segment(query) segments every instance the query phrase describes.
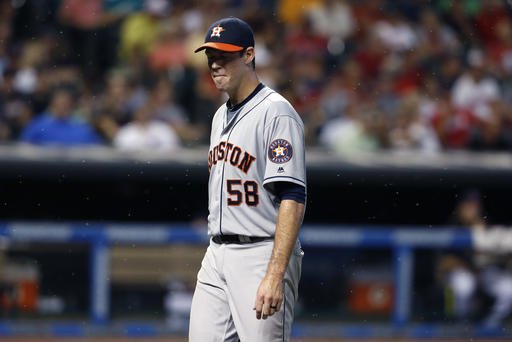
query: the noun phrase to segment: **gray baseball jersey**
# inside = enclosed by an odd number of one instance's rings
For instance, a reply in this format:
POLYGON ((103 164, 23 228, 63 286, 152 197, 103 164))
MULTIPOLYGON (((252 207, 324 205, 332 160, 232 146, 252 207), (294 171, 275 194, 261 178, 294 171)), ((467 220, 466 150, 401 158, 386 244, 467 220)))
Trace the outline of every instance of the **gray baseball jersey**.
POLYGON ((208 163, 210 172, 209 185, 209 204, 208 231, 209 235, 232 234, 269 237, 274 235, 279 205, 273 192, 272 182, 283 181, 295 183, 306 187, 305 165, 304 130, 301 118, 287 100, 271 89, 265 86, 250 98, 233 116, 229 122, 227 116, 228 110, 226 104, 220 107, 213 118, 208 163))

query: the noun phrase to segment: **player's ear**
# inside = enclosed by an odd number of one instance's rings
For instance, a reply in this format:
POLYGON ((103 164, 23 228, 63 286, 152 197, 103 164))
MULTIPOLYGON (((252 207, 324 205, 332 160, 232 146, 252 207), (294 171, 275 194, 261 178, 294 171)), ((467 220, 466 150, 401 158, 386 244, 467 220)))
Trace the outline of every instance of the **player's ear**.
POLYGON ((255 57, 255 52, 253 47, 249 47, 245 49, 245 53, 244 56, 245 60, 244 61, 246 65, 247 65, 251 64, 255 57))

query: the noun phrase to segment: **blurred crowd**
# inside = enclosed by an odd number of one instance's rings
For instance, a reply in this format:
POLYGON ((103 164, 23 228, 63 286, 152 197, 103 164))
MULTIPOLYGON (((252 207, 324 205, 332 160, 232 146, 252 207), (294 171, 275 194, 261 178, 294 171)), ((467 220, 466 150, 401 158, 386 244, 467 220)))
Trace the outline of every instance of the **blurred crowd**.
POLYGON ((193 54, 194 48, 200 45, 209 24, 220 17, 232 15, 246 19, 254 29, 256 40, 256 66, 262 82, 282 93, 295 107, 305 122, 307 145, 322 146, 341 154, 388 149, 433 153, 446 150, 512 151, 512 16, 508 2, 504 0, 210 0, 52 0, 43 1, 0 0, 0 142, 4 144, 26 143, 44 146, 108 145, 125 150, 164 150, 208 144, 211 115, 226 98, 215 89, 210 79, 204 54, 193 54))

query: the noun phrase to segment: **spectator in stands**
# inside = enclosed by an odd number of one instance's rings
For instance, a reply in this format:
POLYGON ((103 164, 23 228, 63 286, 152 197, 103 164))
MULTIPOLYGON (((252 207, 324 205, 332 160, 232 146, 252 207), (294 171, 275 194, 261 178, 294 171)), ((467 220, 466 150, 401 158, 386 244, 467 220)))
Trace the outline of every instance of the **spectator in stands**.
POLYGON ((50 105, 47 111, 38 115, 22 130, 20 141, 41 146, 75 146, 96 145, 101 143, 101 140, 90 124, 72 115, 76 107, 74 96, 71 90, 63 87, 55 90, 51 98, 50 105))
POLYGON ((22 45, 22 52, 20 58, 17 62, 17 70, 16 70, 13 82, 14 89, 18 92, 27 95, 32 95, 36 90, 38 84, 39 72, 42 67, 50 62, 48 54, 48 47, 44 45, 42 41, 39 40, 31 42, 27 42, 22 45))
POLYGON ((312 30, 311 21, 305 12, 300 23, 298 26, 288 27, 284 35, 284 48, 281 62, 282 70, 286 71, 289 84, 284 85, 287 89, 289 86, 294 98, 294 106, 302 116, 306 126, 308 125, 310 115, 316 111, 320 95, 325 82, 325 63, 328 55, 327 44, 327 38, 316 33, 312 30))
POLYGON ((287 25, 285 26, 291 26, 298 25, 303 19, 305 12, 310 8, 318 4, 321 0, 278 0, 276 5, 279 19, 287 25))
POLYGON ((9 46, 10 40, 12 33, 10 18, 5 15, 4 16, 0 15, 0 84, 2 80, 2 76, 6 69, 8 69, 10 63, 10 59, 8 53, 9 46))
POLYGON ((434 10, 430 8, 425 8, 421 13, 421 21, 417 31, 418 37, 418 48, 422 60, 430 60, 437 61, 443 58, 446 53, 453 54, 460 50, 461 45, 456 35, 448 25, 442 23, 434 10))
POLYGON ((469 138, 468 146, 470 150, 477 151, 512 151, 512 133, 508 127, 505 127, 504 122, 506 113, 504 112, 506 108, 504 103, 500 101, 495 103, 491 107, 491 112, 489 116, 479 121, 477 125, 473 129, 469 138))
POLYGON ((167 23, 160 25, 154 44, 148 53, 148 61, 150 70, 154 72, 163 71, 170 71, 178 69, 181 69, 186 62, 186 48, 184 39, 185 33, 182 27, 177 25, 181 24, 176 20, 171 20, 167 23))
POLYGON ((492 111, 491 106, 493 102, 497 101, 500 96, 500 89, 497 81, 493 76, 488 74, 487 69, 488 64, 485 55, 481 49, 473 49, 468 52, 467 59, 469 69, 458 78, 453 87, 452 92, 452 99, 453 103, 457 109, 468 110, 477 118, 484 119, 490 116, 492 111))
POLYGON ((448 93, 452 90, 453 86, 457 80, 464 71, 464 67, 462 64, 461 58, 456 54, 445 54, 440 62, 438 66, 433 68, 433 73, 435 73, 435 77, 438 79, 441 90, 444 94, 446 92, 448 93))
POLYGON ((143 105, 147 98, 147 91, 142 86, 133 73, 126 69, 119 68, 110 71, 107 77, 105 92, 98 97, 98 101, 94 106, 95 116, 93 120, 97 129, 107 142, 111 142, 116 134, 119 127, 131 121, 135 110, 143 105))
POLYGON ((508 20, 504 21, 500 21, 495 27, 497 40, 493 43, 488 45, 488 49, 487 52, 491 63, 490 68, 493 72, 493 73, 502 77, 505 73, 509 77, 512 73, 512 22, 508 20))
POLYGON ((419 96, 418 109, 419 114, 422 119, 427 121, 431 123, 434 115, 438 109, 440 100, 442 96, 442 91, 440 83, 437 77, 430 75, 425 75, 419 87, 418 96, 419 96))
POLYGON ((355 25, 351 9, 346 0, 324 0, 319 3, 306 9, 306 14, 311 21, 313 30, 318 34, 331 40, 333 39, 337 39, 342 42, 346 41, 354 31, 355 25))
POLYGON ((11 125, 13 111, 12 112, 13 104, 20 100, 22 96, 14 90, 13 82, 15 71, 13 68, 7 68, 2 74, 0 85, 0 141, 7 142, 11 139, 13 139, 13 129, 11 125))
POLYGON ((144 65, 147 57, 154 45, 156 40, 164 18, 170 13, 170 4, 168 0, 144 0, 144 6, 143 11, 133 13, 124 19, 120 29, 119 44, 119 55, 122 63, 126 63, 138 68, 144 65))
POLYGON ((481 2, 481 7, 474 17, 474 25, 480 39, 480 43, 486 47, 494 44, 499 40, 497 28, 502 22, 510 22, 510 14, 505 1, 499 0, 487 0, 481 2))
MULTIPOLYGON (((199 127, 203 127, 208 133, 210 130, 213 113, 211 113, 211 109, 219 106, 220 105, 219 101, 222 101, 222 98, 218 96, 218 91, 210 81, 210 76, 206 74, 201 74, 202 80, 195 82, 194 90, 195 98, 191 109, 189 113, 189 116, 192 122, 199 127)), ((209 138, 208 134, 203 134, 200 144, 206 144, 209 142, 209 138)))
POLYGON ((395 88, 395 74, 387 72, 379 73, 378 78, 374 79, 370 85, 370 87, 366 95, 371 96, 370 98, 376 106, 385 112, 388 116, 392 116, 396 112, 399 103, 400 97, 395 88))
POLYGON ((328 124, 324 125, 320 133, 319 140, 321 144, 339 155, 349 155, 354 153, 369 152, 376 151, 380 146, 380 142, 375 131, 375 126, 381 122, 382 113, 374 110, 370 107, 359 106, 354 104, 345 111, 343 116, 330 120, 328 124))
POLYGON ((382 75, 383 65, 386 59, 389 54, 389 50, 386 49, 381 39, 377 35, 377 33, 373 31, 369 31, 367 35, 363 36, 355 47, 353 58, 359 65, 362 72, 363 79, 362 81, 366 83, 370 83, 375 81, 381 77, 385 77, 387 75, 382 75))
MULTIPOLYGON (((105 3, 109 1, 97 0, 61 0, 57 12, 57 16, 67 40, 71 46, 70 56, 73 63, 78 64, 89 81, 99 81, 100 76, 117 61, 116 54, 116 36, 121 18, 125 15, 125 11, 114 11, 105 3)), ((129 9, 133 4, 124 3, 125 7, 129 9)))
POLYGON ((438 1, 436 5, 445 23, 453 29, 458 36, 460 42, 466 47, 474 45, 478 43, 478 35, 474 27, 473 18, 480 8, 480 1, 456 0, 454 1, 438 1))
MULTIPOLYGON (((139 108, 153 91, 150 79, 163 73, 170 80, 173 97, 168 101, 182 108, 187 124, 174 127, 185 145, 207 142, 207 137, 197 135, 196 127, 208 127, 207 108, 219 99, 209 96, 208 86, 204 85, 205 63, 190 52, 203 38, 203 26, 222 13, 229 15, 238 13, 250 20, 263 45, 259 47, 259 63, 265 83, 284 93, 303 117, 308 144, 317 144, 324 122, 341 114, 347 94, 368 104, 369 112, 380 113, 377 126, 391 127, 403 119, 392 121, 402 97, 425 90, 424 84, 436 85, 437 93, 421 100, 420 119, 431 120, 443 148, 491 150, 503 149, 512 121, 509 109, 496 117, 490 114, 500 97, 508 107, 512 101, 510 50, 512 46, 512 22, 502 1, 481 2, 470 0, 419 2, 383 0, 301 0, 212 2, 204 1, 186 2, 163 0, 126 1, 64 0, 47 2, 0 2, 0 69, 10 68, 15 91, 25 94, 28 113, 40 113, 48 107, 51 89, 62 82, 61 77, 72 78, 72 82, 80 84, 87 94, 81 105, 105 140, 111 142, 120 127, 131 121, 135 108, 139 108), (484 51, 470 50, 469 59, 466 50, 480 45, 484 51), (126 68, 129 74, 106 71, 126 68), (452 104, 445 106, 446 95, 452 95, 452 104), (278 20, 264 20, 274 15, 278 20), (107 79, 106 89, 100 82, 107 79), (490 25, 488 18, 497 18, 490 25), (27 28, 26 21, 35 23, 27 28)), ((2 139, 15 139, 17 127, 12 133, 4 113, 0 113, 3 128, 2 139)), ((382 134, 382 129, 371 129, 364 133, 379 142, 380 148, 387 146, 387 138, 371 134, 382 134)), ((0 88, 0 108, 5 108, 4 97, 0 88)))
POLYGON ((386 0, 362 0, 351 4, 353 13, 356 21, 356 25, 357 29, 354 33, 356 36, 356 40, 366 37, 374 32, 374 27, 375 23, 385 19, 385 11, 383 10, 385 6, 386 0))
POLYGON ((178 148, 180 145, 179 137, 172 128, 172 126, 164 122, 155 119, 155 108, 149 104, 145 104, 135 111, 134 120, 121 127, 117 132, 113 141, 113 145, 117 148, 128 151, 169 151, 178 148))
POLYGON ((490 68, 494 75, 498 75, 503 91, 503 100, 508 103, 512 103, 512 26, 512 22, 508 20, 498 22, 495 28, 496 29, 497 41, 493 44, 488 45, 487 53, 490 61, 490 68))
POLYGON ((2 112, 3 117, 0 116, 0 140, 5 142, 17 140, 19 137, 22 131, 33 118, 33 113, 32 108, 27 100, 22 97, 18 96, 17 97, 13 97, 7 102, 6 102, 2 112))
POLYGON ((181 106, 174 101, 174 90, 170 81, 167 77, 159 77, 150 88, 148 102, 155 112, 155 119, 165 122, 171 126, 174 131, 179 137, 181 141, 187 145, 192 145, 204 140, 203 136, 207 134, 204 126, 200 124, 192 124, 181 106))
POLYGON ((398 150, 412 150, 426 152, 437 152, 440 148, 440 144, 437 135, 430 125, 430 121, 423 120, 419 114, 419 107, 418 109, 419 98, 415 93, 403 98, 395 116, 393 124, 389 134, 390 148, 398 150))
POLYGON ((293 58, 297 60, 305 58, 314 58, 319 57, 321 58, 325 56, 327 52, 327 46, 328 40, 324 35, 320 34, 313 30, 311 18, 304 14, 299 24, 295 26, 288 27, 285 33, 285 43, 284 47, 287 53, 287 57, 293 58))
POLYGON ((330 78, 323 87, 319 105, 324 115, 326 125, 329 120, 342 116, 351 104, 360 100, 358 89, 362 82, 362 71, 355 59, 350 59, 345 62, 341 70, 330 78))
POLYGON ((406 96, 417 91, 422 81, 423 73, 420 68, 421 64, 419 50, 412 50, 408 51, 403 51, 396 60, 391 68, 387 71, 393 74, 393 90, 399 97, 406 96))
POLYGON ((391 7, 387 13, 387 17, 382 20, 375 22, 373 26, 373 30, 387 48, 394 52, 402 52, 415 48, 418 42, 418 37, 412 26, 403 16, 399 11, 391 7))
POLYGON ((441 97, 436 106, 432 118, 432 124, 442 145, 445 150, 463 149, 467 147, 472 129, 474 128, 476 121, 473 114, 468 110, 456 108, 447 97, 441 97))

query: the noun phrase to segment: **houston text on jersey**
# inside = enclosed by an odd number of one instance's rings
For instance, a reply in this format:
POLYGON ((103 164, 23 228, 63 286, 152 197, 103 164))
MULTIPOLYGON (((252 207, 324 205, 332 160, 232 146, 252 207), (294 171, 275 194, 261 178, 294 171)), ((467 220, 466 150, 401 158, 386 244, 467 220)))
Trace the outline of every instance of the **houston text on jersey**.
POLYGON ((233 144, 228 142, 223 141, 209 151, 208 160, 208 166, 209 172, 213 166, 220 162, 228 162, 232 165, 237 167, 245 173, 247 173, 252 164, 257 158, 245 151, 244 151, 239 147, 233 144))

